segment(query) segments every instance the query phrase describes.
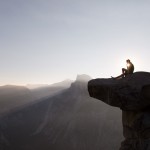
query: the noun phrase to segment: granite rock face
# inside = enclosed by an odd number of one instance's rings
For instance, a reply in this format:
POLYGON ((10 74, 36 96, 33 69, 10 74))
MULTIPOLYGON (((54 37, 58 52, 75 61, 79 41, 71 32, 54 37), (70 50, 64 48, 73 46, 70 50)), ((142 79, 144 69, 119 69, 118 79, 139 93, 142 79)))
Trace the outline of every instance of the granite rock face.
POLYGON ((127 76, 127 77, 120 79, 115 79, 115 80, 110 78, 106 79, 98 79, 90 80, 88 83, 88 88, 89 94, 90 96, 102 101, 112 106, 119 107, 122 111, 122 115, 123 133, 125 140, 121 143, 121 147, 120 150, 150 150, 150 73, 146 72, 135 72, 135 73, 127 76))

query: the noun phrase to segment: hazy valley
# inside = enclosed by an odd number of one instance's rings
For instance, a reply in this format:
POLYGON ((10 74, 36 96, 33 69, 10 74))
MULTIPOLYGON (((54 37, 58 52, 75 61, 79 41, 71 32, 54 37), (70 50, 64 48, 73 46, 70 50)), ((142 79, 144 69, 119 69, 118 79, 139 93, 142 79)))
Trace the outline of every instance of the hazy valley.
POLYGON ((12 93, 12 89, 6 91, 6 93, 0 91, 3 95, 1 97, 0 106, 3 110, 1 114, 0 123, 0 150, 34 150, 32 149, 40 150, 67 150, 112 150, 119 149, 122 138, 121 111, 117 108, 112 107, 108 106, 100 101, 89 97, 87 89, 87 82, 90 78, 87 75, 77 76, 76 81, 67 83, 67 86, 54 86, 31 89, 24 87, 17 89, 17 86, 12 93), (7 102, 5 101, 6 95, 11 98, 7 98, 7 102), (12 112, 8 111, 11 107, 12 112), (4 112, 4 108, 6 108, 4 112))

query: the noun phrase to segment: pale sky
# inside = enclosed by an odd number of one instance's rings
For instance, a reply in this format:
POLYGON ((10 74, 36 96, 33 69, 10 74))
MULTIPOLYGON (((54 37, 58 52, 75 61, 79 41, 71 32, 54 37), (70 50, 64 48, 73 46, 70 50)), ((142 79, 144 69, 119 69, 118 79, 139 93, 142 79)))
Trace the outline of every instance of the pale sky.
POLYGON ((135 66, 135 71, 149 71, 150 43, 150 0, 0 0, 0 85, 9 84, 15 84, 19 85, 31 83, 32 84, 45 84, 49 84, 61 81, 65 79, 75 79, 77 74, 86 74, 94 78, 102 78, 119 75, 122 67, 126 67, 126 59, 130 59, 135 66))

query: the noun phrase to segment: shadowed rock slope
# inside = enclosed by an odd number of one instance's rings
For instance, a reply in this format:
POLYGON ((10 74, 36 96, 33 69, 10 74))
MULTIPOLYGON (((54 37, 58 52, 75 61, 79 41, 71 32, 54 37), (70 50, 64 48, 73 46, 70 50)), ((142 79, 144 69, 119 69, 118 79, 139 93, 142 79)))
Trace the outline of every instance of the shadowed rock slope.
POLYGON ((71 87, 66 90, 60 94, 43 100, 6 116, 0 119, 0 149, 3 150, 67 150, 114 150, 119 148, 119 144, 122 140, 121 117, 121 111, 118 109, 111 108, 102 102, 89 97, 87 89, 87 81, 81 81, 82 77, 78 76, 76 81, 72 83, 71 87))
POLYGON ((109 105, 118 107, 122 109, 123 134, 125 138, 125 140, 122 144, 120 150, 150 150, 150 73, 146 72, 137 72, 135 73, 127 76, 127 77, 120 79, 116 80, 112 79, 97 79, 89 81, 88 85, 88 89, 90 96, 100 100, 104 102, 109 105))

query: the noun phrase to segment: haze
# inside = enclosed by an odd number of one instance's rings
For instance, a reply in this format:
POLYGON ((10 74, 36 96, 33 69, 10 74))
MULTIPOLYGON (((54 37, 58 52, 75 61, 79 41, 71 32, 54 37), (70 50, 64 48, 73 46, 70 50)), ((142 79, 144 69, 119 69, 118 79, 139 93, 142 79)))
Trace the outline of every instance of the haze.
POLYGON ((0 61, 0 84, 24 84, 31 83, 44 84, 57 82, 66 79, 66 78, 75 79, 77 74, 87 74, 94 78, 101 77, 108 77, 117 75, 121 73, 121 68, 126 66, 125 61, 128 57, 135 64, 135 71, 149 71, 150 39, 150 1, 132 0, 133 1, 113 0, 49 0, 0 0, 0 61))

